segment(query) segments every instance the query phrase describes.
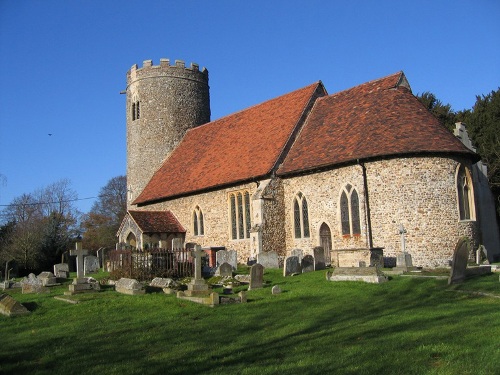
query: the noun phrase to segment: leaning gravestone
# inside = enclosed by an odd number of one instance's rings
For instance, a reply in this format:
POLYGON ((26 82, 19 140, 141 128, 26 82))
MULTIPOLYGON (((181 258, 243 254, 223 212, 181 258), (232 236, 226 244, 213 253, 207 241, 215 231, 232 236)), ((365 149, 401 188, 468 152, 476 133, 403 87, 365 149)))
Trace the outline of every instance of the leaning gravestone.
POLYGON ((132 295, 145 294, 145 290, 143 284, 139 283, 137 280, 128 278, 122 278, 116 282, 115 286, 115 290, 120 293, 132 295))
POLYGON ((68 278, 69 276, 69 265, 66 263, 60 263, 54 265, 54 274, 56 278, 68 278))
POLYGON ((299 273, 301 272, 301 268, 299 258, 298 256, 290 256, 285 259, 284 271, 282 275, 287 276, 299 273))
POLYGON ((302 259, 301 263, 302 273, 310 272, 314 271, 314 257, 311 255, 305 255, 302 259))
POLYGON ((261 264, 257 263, 250 267, 250 281, 248 290, 258 289, 263 287, 263 278, 264 268, 261 264))
POLYGON ((257 263, 261 264, 264 268, 279 268, 279 264, 278 253, 274 251, 269 251, 271 252, 264 252, 257 254, 257 263))
POLYGON ((469 253, 469 242, 467 238, 463 238, 458 241, 454 251, 451 269, 450 276, 448 280, 448 285, 462 282, 465 278, 469 253))
POLYGON ((27 308, 7 294, 0 294, 0 313, 9 317, 29 314, 31 312, 27 308))
POLYGON ((95 256, 91 255, 89 255, 84 258, 84 274, 86 275, 92 273, 98 272, 98 271, 100 267, 99 258, 95 256))
POLYGON ((272 288, 272 294, 275 295, 280 294, 282 292, 280 286, 278 285, 274 285, 272 288))
POLYGON ((326 268, 324 247, 316 247, 313 249, 314 259, 314 269, 317 270, 322 270, 326 268))
POLYGON ((37 293, 48 293, 50 292, 48 288, 42 285, 42 281, 37 278, 33 273, 31 273, 25 278, 21 281, 22 293, 22 294, 37 293))
POLYGON ((230 264, 233 268, 233 270, 237 270, 237 252, 234 250, 220 250, 216 252, 216 264, 218 268, 222 263, 226 262, 230 264))
POLYGON ((49 272, 43 272, 39 274, 37 278, 40 280, 43 286, 54 286, 59 285, 61 284, 57 283, 57 279, 53 273, 49 272))
POLYGON ((298 258, 298 259, 299 264, 302 260, 303 256, 303 250, 301 249, 294 249, 290 251, 290 256, 297 256, 298 258))
POLYGON ((229 263, 225 262, 218 267, 216 272, 215 275, 217 276, 228 277, 232 277, 233 268, 229 263))

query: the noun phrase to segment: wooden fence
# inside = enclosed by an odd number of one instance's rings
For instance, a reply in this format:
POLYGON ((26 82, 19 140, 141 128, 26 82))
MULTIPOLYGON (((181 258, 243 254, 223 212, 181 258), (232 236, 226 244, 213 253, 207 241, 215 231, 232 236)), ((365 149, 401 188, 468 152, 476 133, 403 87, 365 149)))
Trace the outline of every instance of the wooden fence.
POLYGON ((164 249, 154 249, 149 251, 125 250, 113 250, 108 253, 108 270, 111 271, 119 270, 123 273, 124 277, 134 278, 142 281, 151 280, 156 277, 169 277, 173 278, 192 277, 194 274, 194 261, 191 255, 191 249, 178 249, 174 250, 164 249))

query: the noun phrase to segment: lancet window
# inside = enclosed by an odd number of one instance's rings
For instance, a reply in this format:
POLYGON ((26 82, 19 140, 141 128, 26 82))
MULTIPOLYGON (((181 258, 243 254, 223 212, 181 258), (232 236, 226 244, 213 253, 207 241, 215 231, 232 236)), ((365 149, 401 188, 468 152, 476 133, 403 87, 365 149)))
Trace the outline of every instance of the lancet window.
POLYGON ((360 219, 359 204, 359 197, 357 191, 348 183, 343 189, 341 194, 340 201, 340 212, 341 230, 343 236, 347 236, 360 235, 361 231, 360 219))
POLYGON ((462 165, 460 165, 457 175, 457 190, 459 210, 459 216, 460 220, 475 220, 474 206, 474 202, 472 184, 471 178, 469 170, 462 165))
POLYGON ((300 191, 296 196, 293 201, 293 212, 294 232, 295 238, 309 238, 310 236, 309 220, 308 215, 308 206, 307 201, 304 195, 300 191))
POLYGON ((195 236, 200 236, 204 235, 204 220, 202 211, 199 206, 196 206, 196 207, 193 212, 193 232, 195 236))
POLYGON ((248 191, 242 191, 240 192, 234 192, 229 194, 230 216, 230 226, 231 238, 235 240, 249 238, 250 234, 251 221, 250 214, 250 195, 248 191))

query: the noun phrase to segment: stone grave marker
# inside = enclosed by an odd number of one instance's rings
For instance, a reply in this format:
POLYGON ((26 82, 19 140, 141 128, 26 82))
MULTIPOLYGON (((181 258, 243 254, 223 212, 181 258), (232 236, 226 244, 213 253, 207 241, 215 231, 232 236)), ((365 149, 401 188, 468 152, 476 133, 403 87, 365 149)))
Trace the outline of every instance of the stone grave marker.
POLYGON ((280 294, 282 292, 280 286, 278 285, 274 285, 272 288, 272 294, 275 295, 280 294))
POLYGON ((324 248, 320 246, 318 247, 314 247, 313 251, 314 261, 314 269, 317 270, 322 270, 326 268, 325 255, 324 248))
POLYGON ((237 252, 234 250, 220 250, 216 252, 216 264, 218 268, 222 263, 226 262, 230 264, 233 268, 233 270, 237 270, 237 252))
POLYGON ((314 257, 311 255, 306 255, 302 258, 301 265, 302 273, 310 272, 314 271, 314 264, 315 266, 314 257))
POLYGON ((37 278, 40 280, 43 286, 53 286, 60 285, 60 283, 57 283, 57 279, 53 273, 51 272, 43 272, 39 274, 37 278))
POLYGON ((326 273, 326 279, 330 281, 361 281, 369 283, 382 283, 388 281, 388 279, 381 271, 378 267, 337 267, 332 271, 326 273))
POLYGON ((99 265, 101 269, 102 267, 102 271, 105 271, 105 264, 106 248, 101 248, 97 250, 97 257, 99 260, 99 265))
POLYGON ((25 278, 21 281, 22 293, 22 294, 37 293, 48 293, 50 292, 48 288, 42 285, 42 281, 37 278, 33 273, 31 273, 25 278))
POLYGON ((0 313, 9 317, 29 314, 31 312, 27 308, 10 296, 6 294, 0 294, 0 313))
POLYGON ((268 251, 270 252, 264 252, 257 254, 257 263, 261 264, 264 268, 279 268, 279 261, 277 252, 273 251, 268 251))
POLYGON ((99 271, 100 265, 99 258, 95 256, 91 255, 89 255, 84 258, 84 274, 86 275, 97 272, 99 271))
POLYGON ((301 273, 301 268, 299 258, 298 256, 290 256, 285 259, 285 263, 283 271, 283 275, 286 276, 292 275, 294 274, 301 273))
POLYGON ((263 278, 264 268, 261 264, 257 263, 250 267, 250 281, 248 290, 258 289, 263 287, 263 278))
POLYGON ((144 285, 136 280, 136 279, 125 278, 121 278, 116 282, 115 286, 115 290, 120 293, 125 294, 132 295, 136 295, 145 294, 145 292, 144 285))
POLYGON ((299 264, 301 263, 303 256, 303 250, 301 249, 295 248, 297 249, 292 249, 290 253, 290 256, 297 256, 299 264))
POLYGON ((68 263, 60 263, 54 265, 54 274, 56 278, 68 278, 69 276, 69 267, 68 263))
POLYGON ((229 263, 225 262, 218 267, 216 272, 216 276, 231 277, 232 277, 233 268, 229 263))
POLYGON ((194 277, 188 285, 187 284, 188 289, 184 294, 190 297, 200 295, 205 295, 209 293, 209 287, 206 283, 202 276, 202 259, 205 255, 205 252, 202 250, 200 245, 196 245, 193 251, 191 251, 191 255, 194 259, 195 271, 194 277))
POLYGON ((462 282, 465 278, 469 253, 469 241, 465 238, 463 238, 458 241, 454 251, 451 269, 450 276, 448 280, 448 285, 462 282))

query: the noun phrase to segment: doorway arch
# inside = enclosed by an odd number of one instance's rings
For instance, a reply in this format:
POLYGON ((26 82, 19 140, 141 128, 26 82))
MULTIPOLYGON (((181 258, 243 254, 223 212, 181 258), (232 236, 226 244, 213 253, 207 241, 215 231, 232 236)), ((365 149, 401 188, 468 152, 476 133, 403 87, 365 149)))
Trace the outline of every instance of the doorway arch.
POLYGON ((332 239, 330 227, 324 222, 323 222, 320 227, 319 233, 320 235, 320 246, 324 248, 325 264, 330 266, 331 262, 332 239))

